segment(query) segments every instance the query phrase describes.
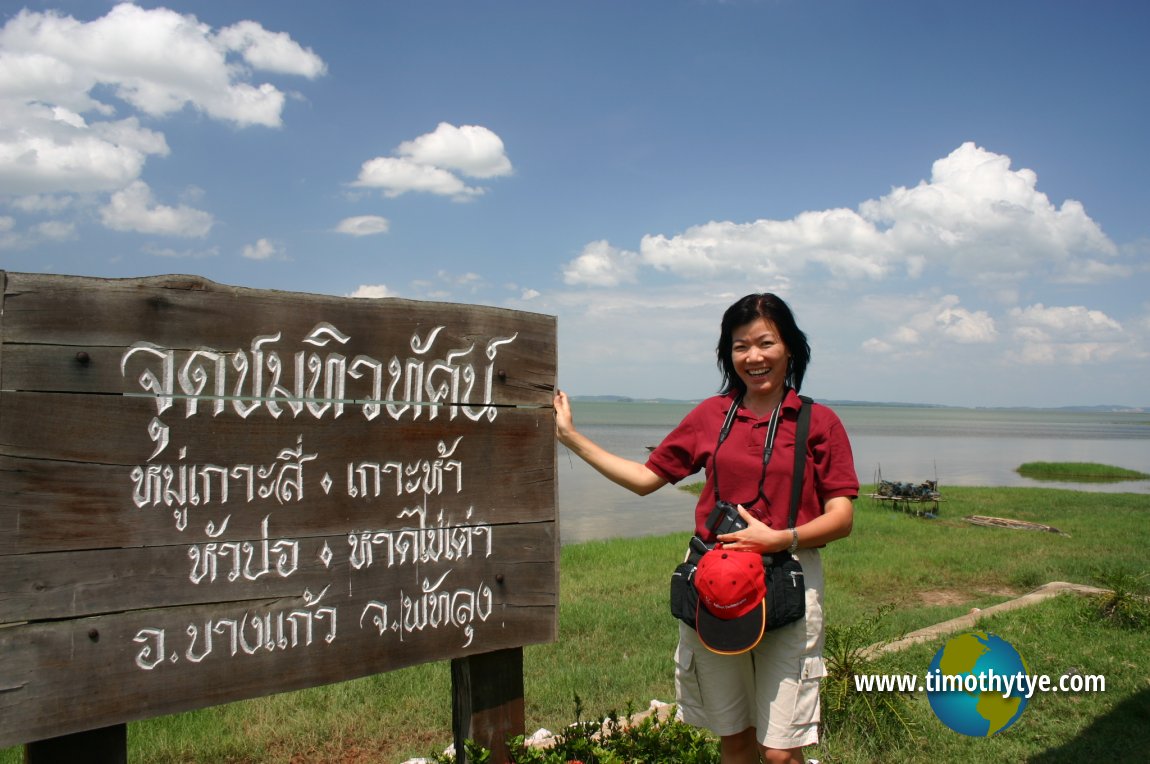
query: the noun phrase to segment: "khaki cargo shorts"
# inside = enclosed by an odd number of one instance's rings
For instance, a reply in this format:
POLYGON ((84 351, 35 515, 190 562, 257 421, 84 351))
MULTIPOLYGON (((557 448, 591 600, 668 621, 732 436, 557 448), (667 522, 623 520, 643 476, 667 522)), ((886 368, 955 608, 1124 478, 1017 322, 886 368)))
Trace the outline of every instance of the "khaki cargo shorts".
POLYGON ((675 676, 677 701, 684 721, 695 726, 704 727, 721 736, 736 734, 750 727, 755 727, 758 743, 770 748, 789 749, 818 743, 819 701, 819 680, 826 674, 823 659, 823 573, 818 549, 798 550, 796 556, 802 565, 806 584, 806 615, 803 619, 766 633, 760 643, 750 652, 732 656, 713 653, 704 646, 693 629, 680 622, 680 639, 675 656, 675 676))

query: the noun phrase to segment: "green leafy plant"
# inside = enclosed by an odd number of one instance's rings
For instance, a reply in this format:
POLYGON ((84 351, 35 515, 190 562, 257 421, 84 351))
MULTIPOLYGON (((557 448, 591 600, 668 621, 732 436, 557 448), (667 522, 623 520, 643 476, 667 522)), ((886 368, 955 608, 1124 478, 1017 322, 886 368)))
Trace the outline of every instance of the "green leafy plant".
POLYGON ((1089 599, 1089 608, 1093 615, 1106 623, 1123 628, 1138 629, 1150 629, 1150 602, 1147 598, 1145 582, 1148 574, 1135 575, 1124 572, 1115 572, 1099 576, 1107 591, 1089 599))
POLYGON ((829 735, 861 742, 877 756, 885 751, 902 746, 914 733, 907 695, 895 692, 859 691, 855 684, 855 676, 877 673, 874 660, 866 649, 876 642, 880 622, 892 609, 891 605, 880 606, 868 619, 843 626, 827 625, 824 653, 827 674, 822 683, 822 725, 829 735))
MULTIPOLYGON (((519 736, 509 741, 509 757, 514 764, 630 764, 637 761, 646 764, 720 764, 718 743, 702 731, 676 720, 673 713, 663 720, 653 713, 633 725, 627 722, 635 715, 631 706, 623 719, 614 711, 597 720, 584 720, 582 698, 574 695, 576 721, 557 734, 552 745, 546 748, 527 745, 523 736, 519 736)), ((432 759, 438 764, 454 764, 454 757, 442 756, 432 759)), ((471 762, 487 761, 477 758, 469 747, 468 756, 471 762)))

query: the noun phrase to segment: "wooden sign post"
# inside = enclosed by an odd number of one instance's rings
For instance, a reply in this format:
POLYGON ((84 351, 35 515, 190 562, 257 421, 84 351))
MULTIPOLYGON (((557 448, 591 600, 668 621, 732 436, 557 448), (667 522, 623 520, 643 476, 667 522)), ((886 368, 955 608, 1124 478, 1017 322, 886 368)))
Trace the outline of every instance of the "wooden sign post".
POLYGON ((0 272, 0 746, 52 739, 159 715, 323 684, 430 661, 453 660, 458 730, 491 731, 487 746, 523 729, 521 647, 557 638, 557 540, 552 400, 556 370, 555 319, 503 309, 391 299, 363 300, 234 288, 187 276, 116 280, 0 272), (508 687, 506 667, 519 660, 518 688, 508 687))

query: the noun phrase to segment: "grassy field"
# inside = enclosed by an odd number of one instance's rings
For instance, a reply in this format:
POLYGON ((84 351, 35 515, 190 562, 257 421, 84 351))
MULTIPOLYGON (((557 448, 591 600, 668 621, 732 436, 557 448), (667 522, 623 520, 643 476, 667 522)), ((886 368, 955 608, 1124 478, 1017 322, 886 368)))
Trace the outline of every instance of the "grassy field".
MULTIPOLYGON (((1145 590, 1150 558, 1150 496, 1030 488, 947 488, 936 520, 896 512, 864 498, 858 502, 853 535, 825 549, 828 622, 841 625, 868 621, 882 605, 890 610, 875 626, 874 639, 887 639, 1015 597, 1051 580, 1103 585, 1115 582, 1145 590), (962 521, 965 515, 986 515, 1052 525, 1064 534, 975 526, 962 521)), ((1056 676, 1069 671, 1107 676, 1105 693, 1034 696, 1020 721, 993 739, 965 738, 941 725, 921 695, 905 699, 911 730, 895 743, 881 742, 883 761, 1016 761, 1139 760, 1150 746, 1150 628, 1111 623, 1078 597, 1061 597, 1048 603, 987 619, 979 625, 1015 645, 1033 672, 1056 676)), ((576 695, 581 699, 585 717, 645 708, 651 699, 673 700, 671 661, 677 628, 666 607, 668 579, 686 544, 686 532, 666 536, 573 545, 562 549, 559 641, 525 649, 527 733, 541 727, 556 730, 573 721, 576 695)), ((132 762, 398 762, 444 749, 450 742, 449 665, 439 663, 319 688, 129 724, 129 755, 132 762)), ((828 730, 822 745, 809 753, 827 763, 873 761, 875 748, 863 730, 828 730)), ((924 673, 931 657, 946 641, 944 637, 880 659, 872 670, 883 673, 924 673)), ((21 748, 0 752, 2 764, 21 761, 21 748)))

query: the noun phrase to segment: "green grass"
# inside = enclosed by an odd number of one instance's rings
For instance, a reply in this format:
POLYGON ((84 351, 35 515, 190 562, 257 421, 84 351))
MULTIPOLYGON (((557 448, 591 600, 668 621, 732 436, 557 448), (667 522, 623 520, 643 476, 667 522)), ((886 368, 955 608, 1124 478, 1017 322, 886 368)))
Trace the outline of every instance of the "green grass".
MULTIPOLYGON (((887 745, 876 758, 885 762, 956 761, 1025 761, 1030 762, 1143 761, 1150 739, 1150 632, 1107 624, 1094 617, 1089 601, 1075 595, 1065 594, 1041 604, 979 620, 976 629, 996 634, 1012 644, 1022 655, 1031 674, 1058 677, 1069 672, 1106 677, 1105 693, 1035 693, 1017 723, 991 738, 971 738, 951 731, 934 716, 924 692, 909 697, 906 705, 913 731, 897 745, 887 745)), ((924 673, 936 651, 948 640, 944 636, 883 657, 870 670, 883 674, 924 673)), ((810 755, 828 762, 867 762, 866 741, 854 736, 828 734, 810 755)))
POLYGON ((1104 464, 1083 462, 1027 462, 1018 467, 1016 471, 1022 476, 1039 480, 1052 480, 1076 482, 1104 482, 1145 479, 1150 478, 1148 474, 1133 470, 1104 464))
MULTIPOLYGON (((853 535, 825 549, 828 622, 843 625, 863 621, 885 604, 891 612, 877 624, 876 639, 888 639, 1011 598, 1052 580, 1101 585, 1120 579, 1144 594, 1150 555, 1150 496, 1028 488, 947 488, 938 519, 926 519, 891 510, 866 498, 858 501, 853 535), (974 513, 1052 525, 1069 535, 976 526, 961 520, 974 513)), ((574 696, 581 697, 585 718, 647 707, 650 699, 673 700, 672 656, 677 628, 666 606, 669 575, 683 554, 688 532, 659 537, 592 542, 562 548, 559 641, 524 649, 527 734, 542 726, 555 731, 574 721, 574 696)), ((449 664, 441 662, 353 681, 129 724, 129 754, 131 762, 398 762, 444 749, 451 741, 449 664)), ((910 699, 916 734, 881 756, 889 761, 956 760, 1073 761, 1079 754, 1104 760, 1135 760, 1150 744, 1150 637, 1146 624, 1123 627, 1104 620, 1077 598, 1059 600, 988 619, 982 626, 1016 645, 1035 673, 1057 674, 1071 666, 1108 676, 1108 692, 1094 696, 1036 697, 1018 723, 990 740, 964 738, 939 724, 922 698, 910 699), (1106 737, 1132 755, 1104 757, 1094 754, 1106 737)), ((850 764, 872 760, 866 741, 831 733, 812 757, 850 764)), ((882 658, 878 670, 921 674, 945 639, 882 658)), ((0 764, 16 764, 23 756, 19 747, 0 752, 0 764)))

